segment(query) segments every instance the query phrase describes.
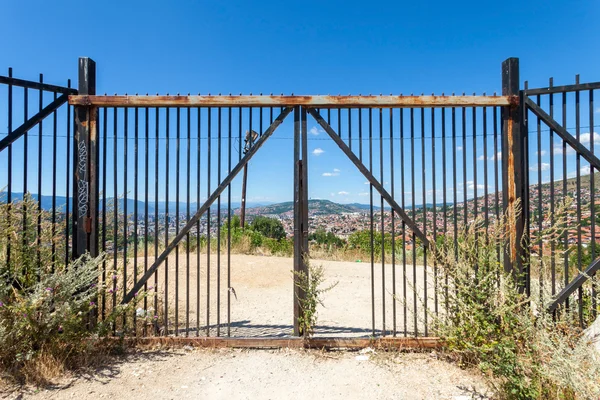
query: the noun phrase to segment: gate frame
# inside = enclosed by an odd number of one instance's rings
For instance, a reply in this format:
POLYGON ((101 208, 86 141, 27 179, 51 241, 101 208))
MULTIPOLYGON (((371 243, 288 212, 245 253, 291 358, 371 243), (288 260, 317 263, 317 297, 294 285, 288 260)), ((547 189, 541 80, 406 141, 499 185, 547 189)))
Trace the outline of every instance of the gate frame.
MULTIPOLYGON (((121 302, 128 303, 155 272, 169 254, 196 224, 200 218, 293 109, 294 117, 294 271, 308 273, 306 259, 308 247, 307 114, 310 113, 407 225, 422 241, 425 248, 430 248, 435 245, 421 231, 377 180, 356 157, 318 113, 318 109, 359 107, 366 108, 410 108, 503 106, 503 133, 510 133, 512 140, 502 144, 503 150, 509 157, 503 157, 503 182, 512 182, 503 192, 512 191, 504 203, 504 209, 514 209, 517 199, 524 201, 524 185, 521 176, 524 164, 522 154, 524 136, 520 134, 518 59, 510 58, 503 63, 503 91, 501 96, 444 96, 402 96, 328 96, 261 96, 213 96, 209 95, 185 96, 130 96, 126 95, 102 96, 95 95, 95 63, 88 58, 79 58, 80 95, 69 95, 69 104, 76 106, 76 120, 75 133, 76 143, 89 143, 90 155, 85 164, 90 170, 89 181, 83 171, 75 176, 76 187, 89 187, 81 193, 91 199, 88 213, 78 213, 74 228, 77 232, 77 254, 97 254, 98 185, 97 114, 98 107, 257 107, 281 107, 283 111, 248 152, 167 247, 156 261, 136 283, 121 302), (512 167, 507 167, 506 159, 513 160, 512 167)), ((509 227, 511 241, 506 253, 511 256, 505 258, 505 269, 514 273, 523 271, 522 260, 526 250, 518 238, 525 228, 524 218, 518 218, 509 227)), ((305 296, 294 277, 294 335, 302 335, 298 322, 301 311, 301 299, 305 296)), ((76 165, 80 154, 76 153, 74 160, 76 165)))

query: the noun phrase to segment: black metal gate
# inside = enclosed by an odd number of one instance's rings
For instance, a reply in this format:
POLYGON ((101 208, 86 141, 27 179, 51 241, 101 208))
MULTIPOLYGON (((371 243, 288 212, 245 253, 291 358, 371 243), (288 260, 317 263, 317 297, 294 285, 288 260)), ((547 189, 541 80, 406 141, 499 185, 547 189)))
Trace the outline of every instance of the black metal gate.
MULTIPOLYGON (((586 248, 595 260, 595 168, 600 168, 600 161, 594 154, 594 92, 600 84, 590 84, 519 90, 518 59, 505 60, 502 70, 502 95, 360 96, 189 96, 97 96, 95 89, 95 62, 80 58, 79 90, 14 79, 11 72, 0 80, 7 90, 7 132, 0 141, 0 162, 8 167, 1 178, 6 180, 6 203, 20 200, 14 193, 36 193, 40 208, 49 209, 52 229, 64 232, 63 245, 53 249, 53 262, 66 262, 86 252, 107 255, 102 267, 102 283, 123 284, 126 290, 118 295, 116 290, 100 299, 100 319, 112 307, 131 301, 142 289, 156 295, 114 328, 138 335, 253 336, 274 332, 237 329, 243 322, 231 320, 232 299, 238 297, 231 281, 232 182, 293 111, 294 206, 293 211, 293 270, 306 272, 309 243, 308 120, 320 127, 367 180, 370 207, 360 216, 367 221, 370 249, 370 335, 375 336, 430 336, 430 316, 442 314, 448 305, 441 302, 438 267, 430 252, 441 237, 457 241, 458 233, 480 218, 486 226, 506 213, 516 216, 509 230, 506 246, 497 248, 497 262, 503 262, 507 271, 524 272, 523 288, 531 294, 548 282, 541 278, 532 291, 532 275, 528 257, 550 255, 552 292, 557 298, 548 308, 553 311, 563 302, 567 308, 576 290, 581 324, 587 314, 596 316, 597 296, 595 285, 587 292, 583 282, 600 267, 600 261, 594 261, 584 273, 576 274, 586 262, 586 248), (553 222, 556 196, 563 198, 576 193, 576 234, 565 233, 563 250, 576 251, 575 266, 552 245, 549 254, 538 233, 553 222), (581 157, 589 166, 589 204, 582 201, 581 157), (584 203, 590 212, 591 246, 586 247, 582 213, 584 203), (587 95, 588 136, 582 133, 580 92, 587 95), (567 179, 570 151, 576 159, 575 190, 570 187, 567 179), (32 162, 29 140, 37 128, 37 163, 32 162), (558 145, 562 150, 562 182, 555 173, 558 145), (38 95, 37 114, 29 117, 32 90, 38 95), (567 127, 570 106, 574 107, 575 135, 567 127), (20 127, 13 130, 16 108, 22 114, 20 127), (44 118, 53 118, 50 133, 43 127, 44 118), (43 204, 43 193, 51 192, 51 205, 43 204), (561 112, 554 107, 554 96, 561 96, 561 112), (69 102, 62 120, 59 111, 70 95, 69 102), (138 325, 137 321, 152 316, 152 324, 138 325), (519 217, 515 206, 521 201, 524 211, 519 217), (53 93, 47 106, 43 92, 53 93), (12 167, 24 165, 20 177, 12 167), (568 101, 567 93, 575 93, 575 103, 568 101), (38 181, 35 189, 30 183, 32 173, 38 181), (23 87, 23 92, 15 97, 14 87, 23 87), (548 152, 551 156, 547 166, 543 159, 548 152), (64 200, 57 190, 64 187, 64 200), (23 158, 15 161, 15 150, 23 158), (529 241, 519 240, 524 233, 529 241)), ((299 335, 300 299, 305 295, 289 278, 294 294, 292 324, 273 325, 299 335)))

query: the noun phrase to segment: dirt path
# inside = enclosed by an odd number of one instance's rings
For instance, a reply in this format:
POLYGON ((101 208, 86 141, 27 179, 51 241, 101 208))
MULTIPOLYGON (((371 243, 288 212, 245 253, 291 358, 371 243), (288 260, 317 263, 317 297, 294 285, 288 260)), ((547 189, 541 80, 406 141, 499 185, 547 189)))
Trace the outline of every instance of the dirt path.
MULTIPOLYGON (((175 303, 178 307, 179 333, 184 334, 188 323, 190 335, 195 335, 199 326, 200 335, 205 335, 207 323, 212 336, 217 335, 217 326, 221 336, 227 335, 228 306, 228 294, 230 303, 229 312, 231 336, 286 336, 292 333, 293 288, 292 275, 293 262, 290 258, 233 254, 231 258, 228 277, 227 256, 222 254, 219 267, 216 254, 211 255, 209 272, 206 254, 200 255, 200 268, 195 254, 190 254, 188 271, 187 256, 180 254, 177 266, 174 256, 169 257, 168 275, 163 264, 158 271, 158 286, 161 297, 164 298, 164 282, 168 280, 169 333, 175 333, 175 303), (210 293, 210 307, 207 307, 207 293, 210 293), (228 292, 228 279, 233 290, 228 292)), ((424 290, 425 272, 422 266, 406 265, 406 272, 401 264, 395 266, 395 271, 390 263, 383 265, 376 263, 372 272, 370 262, 347 262, 312 260, 312 264, 324 266, 326 279, 324 286, 337 282, 337 286, 324 296, 324 307, 319 307, 319 325, 315 335, 340 337, 355 336, 369 336, 372 332, 372 318, 374 312, 376 333, 380 335, 385 326, 386 332, 390 334, 396 321, 396 330, 401 336, 406 328, 408 334, 413 334, 417 325, 419 334, 424 334, 424 290), (417 306, 417 319, 413 312, 415 301, 417 306), (370 298, 374 291, 374 305, 370 298), (396 308, 396 314, 394 319, 394 304, 396 308)), ((435 306, 432 274, 427 269, 428 307, 432 311, 435 306)), ((143 259, 139 259, 138 265, 143 264, 143 259)))
POLYGON ((257 351, 246 350, 195 350, 188 352, 179 351, 167 352, 141 352, 127 356, 118 362, 71 380, 53 389, 40 391, 8 394, 7 398, 16 398, 22 393, 24 399, 125 399, 129 398, 174 399, 287 399, 296 398, 319 399, 468 399, 473 393, 485 391, 485 387, 479 377, 437 359, 430 354, 406 354, 302 351, 290 350, 257 351))

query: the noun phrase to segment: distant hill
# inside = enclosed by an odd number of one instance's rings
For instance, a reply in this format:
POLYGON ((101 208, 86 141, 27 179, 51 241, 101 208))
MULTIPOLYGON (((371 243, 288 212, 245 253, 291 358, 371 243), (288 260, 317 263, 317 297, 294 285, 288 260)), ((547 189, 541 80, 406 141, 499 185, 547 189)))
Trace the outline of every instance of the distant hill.
MULTIPOLYGON (((369 209, 369 205, 359 204, 339 204, 328 200, 312 199, 308 201, 309 207, 309 211, 313 214, 318 215, 337 214, 348 213, 363 212, 369 209)), ((294 206, 294 202, 288 201, 290 202, 277 203, 259 207, 253 207, 247 208, 246 213, 249 215, 278 215, 293 212, 294 206)))
MULTIPOLYGON (((165 201, 159 201, 156 205, 154 201, 148 201, 148 213, 152 215, 157 207, 159 213, 164 213, 168 207, 165 201)), ((44 210, 52 210, 52 195, 41 195, 41 205, 44 210)), ((66 210, 67 197, 56 195, 56 207, 59 212, 66 210)), ((134 212, 135 200, 131 198, 127 198, 127 210, 128 214, 134 212)), ((13 192, 11 196, 13 201, 18 201, 23 199, 23 193, 17 193, 13 192)), ((179 213, 185 213, 187 209, 187 203, 179 201, 179 213)), ((118 198, 118 208, 120 212, 124 210, 125 202, 124 198, 118 198)), ((175 213, 177 204, 176 202, 169 202, 168 208, 170 213, 175 213)), ((138 200, 137 204, 139 213, 143 213, 145 205, 143 201, 138 200)), ((8 193, 0 191, 0 203, 6 202, 8 193)), ((227 206, 226 198, 221 198, 221 209, 226 212, 227 206)), ((197 208, 197 204, 194 202, 190 204, 190 213, 193 214, 197 208)), ((231 206, 232 210, 240 208, 240 202, 232 202, 231 206)), ((114 200, 112 197, 106 199, 107 208, 113 204, 114 200)), ((248 204, 249 207, 258 207, 263 205, 260 203, 250 202, 248 204)), ((69 198, 69 211, 72 211, 73 202, 72 198, 69 198)), ((217 207, 217 201, 211 206, 211 210, 216 211, 217 207)), ((32 198, 36 201, 38 200, 38 194, 31 194, 32 198)), ((103 204, 101 197, 99 206, 101 211, 103 204)))

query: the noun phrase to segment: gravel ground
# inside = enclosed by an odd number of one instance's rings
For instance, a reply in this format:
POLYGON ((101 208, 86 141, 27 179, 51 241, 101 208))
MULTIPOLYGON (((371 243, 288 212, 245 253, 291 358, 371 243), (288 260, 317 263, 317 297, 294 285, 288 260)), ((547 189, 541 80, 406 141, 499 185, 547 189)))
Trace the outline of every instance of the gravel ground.
POLYGON ((280 399, 297 398, 320 399, 454 399, 487 398, 480 395, 487 390, 480 377, 436 358, 432 352, 427 354, 358 352, 331 352, 288 350, 199 350, 184 350, 141 352, 128 355, 108 365, 78 376, 66 378, 53 388, 37 390, 30 388, 4 394, 1 398, 44 399, 123 399, 131 398, 172 399, 280 399))
MULTIPOLYGON (((234 289, 228 292, 227 255, 221 255, 221 265, 219 270, 216 254, 211 254, 210 285, 208 290, 206 253, 200 256, 200 271, 198 275, 196 254, 190 254, 189 269, 185 255, 180 255, 178 268, 172 255, 169 259, 168 280, 168 307, 170 311, 170 333, 175 333, 174 305, 178 303, 179 315, 179 333, 184 334, 188 322, 190 335, 196 335, 197 320, 200 327, 200 335, 206 335, 207 315, 211 336, 217 335, 217 326, 221 335, 226 335, 228 311, 227 307, 228 293, 230 298, 230 334, 235 337, 254 336, 287 336, 292 334, 293 308, 293 285, 292 276, 293 262, 292 258, 231 254, 230 271, 230 286, 234 289), (207 292, 210 292, 210 309, 207 310, 207 292), (186 287, 189 274, 189 291, 186 287), (198 282, 201 288, 197 292, 198 282), (220 272, 220 287, 218 282, 220 272), (186 312, 189 318, 186 322, 186 312)), ((417 325, 420 336, 424 333, 424 286, 425 272, 421 266, 406 265, 406 276, 402 264, 395 266, 395 274, 391 264, 375 263, 372 280, 370 262, 345 262, 318 260, 311 260, 312 265, 323 265, 326 279, 324 287, 337 282, 337 286, 323 296, 324 307, 319 307, 319 321, 316 336, 352 337, 365 336, 372 334, 372 313, 374 312, 376 333, 380 335, 385 326, 388 335, 392 330, 394 322, 394 302, 396 309, 396 331, 401 335, 405 329, 411 335, 415 330, 415 316, 413 312, 416 286, 417 325), (372 289, 376 300, 372 305, 371 296, 372 289), (396 279, 394 296, 394 274, 396 279), (416 275, 416 285, 412 279, 416 275)), ((433 279, 428 268, 427 286, 428 290, 428 306, 431 311, 435 306, 433 279)), ((165 268, 161 265, 158 276, 159 295, 164 299, 165 268)), ((143 259, 138 260, 138 269, 143 265, 143 259)))

